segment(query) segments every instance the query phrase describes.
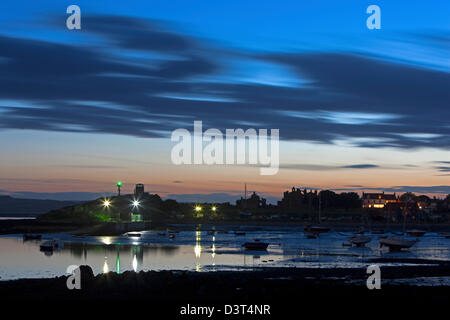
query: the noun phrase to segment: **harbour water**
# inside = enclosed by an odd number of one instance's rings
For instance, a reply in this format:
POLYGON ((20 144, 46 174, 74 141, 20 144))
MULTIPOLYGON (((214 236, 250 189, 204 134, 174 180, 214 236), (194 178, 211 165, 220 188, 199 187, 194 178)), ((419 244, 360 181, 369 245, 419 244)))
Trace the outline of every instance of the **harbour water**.
POLYGON ((359 267, 367 267, 375 258, 392 258, 377 264, 381 266, 406 264, 424 259, 450 261, 450 241, 436 233, 426 233, 415 246, 404 252, 390 252, 379 248, 378 235, 372 235, 372 241, 362 248, 342 246, 352 236, 352 232, 329 232, 316 239, 307 239, 300 228, 289 227, 269 228, 262 227, 257 230, 245 230, 245 235, 236 235, 231 227, 227 233, 200 231, 179 231, 171 240, 168 233, 163 234, 157 231, 140 232, 141 237, 130 237, 126 235, 111 237, 76 237, 66 234, 44 234, 42 241, 23 241, 21 234, 4 236, 0 236, 0 280, 6 280, 22 278, 44 278, 64 275, 69 265, 90 265, 95 274, 111 271, 121 273, 128 270, 140 271, 155 270, 185 270, 200 271, 239 270, 264 267, 298 267, 319 268, 340 267, 344 268, 359 267), (64 247, 51 253, 40 252, 39 245, 47 239, 59 239, 64 243, 64 247), (269 243, 268 251, 248 251, 243 248, 241 244, 255 239, 269 243))

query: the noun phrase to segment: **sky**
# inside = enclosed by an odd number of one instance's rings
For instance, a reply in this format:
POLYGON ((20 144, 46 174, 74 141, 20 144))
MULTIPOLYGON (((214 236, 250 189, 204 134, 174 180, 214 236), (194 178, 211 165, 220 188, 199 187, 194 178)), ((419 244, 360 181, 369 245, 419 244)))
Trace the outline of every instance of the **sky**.
POLYGON ((85 200, 115 192, 115 180, 124 181, 123 192, 132 192, 135 183, 145 183, 147 191, 183 201, 229 201, 243 195, 244 185, 274 202, 289 188, 331 189, 340 192, 384 191, 401 193, 409 191, 442 197, 450 192, 450 75, 450 3, 446 1, 318 1, 96 1, 15 1, 0 2, 0 193, 19 197, 73 200, 85 200), (202 120, 204 128, 280 129, 280 171, 274 176, 262 176, 257 165, 174 165, 171 160, 171 132, 179 127, 193 131, 193 120, 202 120), (73 3, 81 7, 81 30, 68 30, 66 7, 73 3), (381 30, 368 30, 366 8, 374 3, 381 8, 381 30))

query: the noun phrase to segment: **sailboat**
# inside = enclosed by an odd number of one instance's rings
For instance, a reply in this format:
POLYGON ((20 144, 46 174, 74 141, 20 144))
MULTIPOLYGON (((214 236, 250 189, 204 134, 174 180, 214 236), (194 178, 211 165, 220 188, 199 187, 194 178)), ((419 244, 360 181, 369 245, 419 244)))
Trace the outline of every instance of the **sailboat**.
MULTIPOLYGON (((308 226, 304 227, 304 233, 306 234, 307 238, 312 239, 316 238, 322 233, 326 233, 330 231, 330 228, 316 225, 306 225, 308 226), (309 235, 307 234, 308 232, 309 234, 309 235)), ((318 214, 319 221, 319 225, 321 221, 321 196, 319 192, 319 216, 318 214)))
POLYGON ((362 224, 358 232, 356 232, 357 235, 350 237, 348 241, 349 241, 349 243, 358 247, 362 247, 364 246, 372 240, 372 237, 364 235, 364 228, 362 224))
MULTIPOLYGON (((382 238, 380 236, 379 240, 380 246, 381 249, 384 245, 388 247, 390 251, 399 251, 402 249, 407 249, 411 247, 416 243, 418 242, 418 238, 409 240, 403 237, 393 236, 390 237, 382 238)), ((408 208, 409 199, 407 199, 406 202, 403 214, 404 218, 403 225, 403 230, 405 231, 406 224, 407 206, 408 208)), ((405 232, 402 233, 405 234, 405 232)))

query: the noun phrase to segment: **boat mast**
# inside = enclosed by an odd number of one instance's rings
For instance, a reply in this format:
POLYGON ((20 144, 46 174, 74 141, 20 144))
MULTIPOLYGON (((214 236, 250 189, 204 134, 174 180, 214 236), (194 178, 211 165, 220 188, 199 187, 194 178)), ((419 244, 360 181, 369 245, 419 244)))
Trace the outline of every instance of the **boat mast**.
POLYGON ((321 222, 321 192, 319 192, 319 225, 321 222))

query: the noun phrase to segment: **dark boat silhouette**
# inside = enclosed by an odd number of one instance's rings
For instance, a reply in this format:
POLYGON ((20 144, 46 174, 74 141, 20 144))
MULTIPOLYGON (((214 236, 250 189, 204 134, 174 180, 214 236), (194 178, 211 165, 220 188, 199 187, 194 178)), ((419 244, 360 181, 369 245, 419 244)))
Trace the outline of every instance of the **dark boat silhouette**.
POLYGON ((420 237, 424 235, 425 235, 426 231, 422 230, 414 229, 409 229, 411 230, 407 230, 406 233, 407 235, 415 237, 420 237))
POLYGON ((304 232, 308 232, 314 234, 326 233, 330 231, 330 228, 326 227, 319 226, 315 226, 309 225, 304 228, 304 232))
POLYGON ((267 250, 269 243, 262 242, 258 241, 253 241, 255 242, 247 242, 242 245, 245 249, 250 250, 267 250))
POLYGON ((409 240, 402 238, 394 236, 390 237, 382 238, 380 237, 379 241, 381 249, 384 245, 388 247, 390 251, 399 251, 402 249, 407 249, 413 246, 418 241, 417 239, 413 240, 409 240))
POLYGON ((366 245, 365 244, 371 241, 373 239, 370 237, 362 235, 358 235, 360 236, 354 236, 350 238, 349 237, 349 242, 354 245, 358 247, 362 247, 366 245))
POLYGON ((128 235, 127 233, 128 237, 141 237, 141 234, 139 233, 128 233, 128 235))
POLYGON ((41 240, 42 236, 43 235, 37 234, 23 234, 23 239, 24 241, 31 240, 41 240))

